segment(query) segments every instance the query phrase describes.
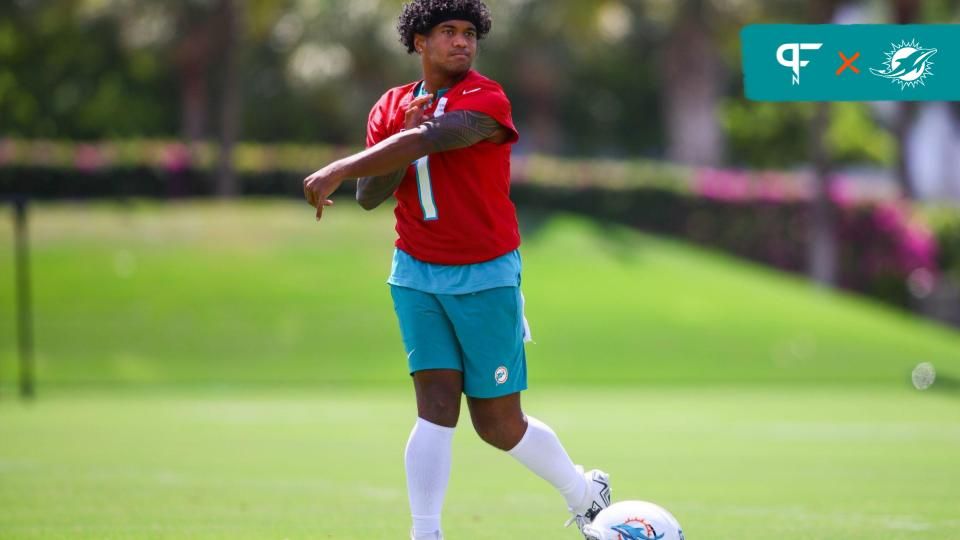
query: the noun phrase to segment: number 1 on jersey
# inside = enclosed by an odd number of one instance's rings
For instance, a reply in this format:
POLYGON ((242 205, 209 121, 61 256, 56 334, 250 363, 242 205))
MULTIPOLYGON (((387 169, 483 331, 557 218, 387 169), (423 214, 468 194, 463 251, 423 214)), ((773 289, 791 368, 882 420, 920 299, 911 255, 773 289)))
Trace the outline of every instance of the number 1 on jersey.
POLYGON ((429 166, 429 156, 424 156, 416 161, 416 171, 418 190, 423 215, 425 221, 429 221, 438 219, 438 213, 433 196, 429 166))

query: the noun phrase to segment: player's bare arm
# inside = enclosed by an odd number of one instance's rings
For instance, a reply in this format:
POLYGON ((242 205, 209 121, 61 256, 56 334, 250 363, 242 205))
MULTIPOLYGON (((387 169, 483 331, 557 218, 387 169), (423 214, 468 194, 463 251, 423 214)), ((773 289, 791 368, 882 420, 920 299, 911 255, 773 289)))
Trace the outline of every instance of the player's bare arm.
MULTIPOLYGON (((455 111, 427 121, 412 129, 400 132, 365 150, 332 163, 310 175, 304 181, 304 193, 308 202, 317 209, 317 220, 321 218, 324 207, 334 203, 328 198, 346 178, 380 178, 376 184, 376 194, 380 196, 391 187, 387 182, 393 182, 399 169, 405 170, 410 163, 425 155, 467 147, 482 141, 503 142, 510 136, 506 129, 487 115, 468 111, 455 111)), ((375 198, 371 192, 369 200, 364 192, 363 200, 372 202, 375 198)), ((394 184, 381 201, 397 188, 394 184)))
MULTIPOLYGON (((429 149, 427 153, 437 153, 471 146, 479 142, 486 141, 497 143, 505 142, 509 137, 509 132, 495 120, 488 115, 471 111, 454 111, 422 123, 416 129, 420 131, 429 149)), ((364 209, 370 210, 378 206, 392 195, 399 185, 405 175, 406 166, 393 173, 374 177, 364 177, 359 180, 357 190, 357 200, 364 209)))

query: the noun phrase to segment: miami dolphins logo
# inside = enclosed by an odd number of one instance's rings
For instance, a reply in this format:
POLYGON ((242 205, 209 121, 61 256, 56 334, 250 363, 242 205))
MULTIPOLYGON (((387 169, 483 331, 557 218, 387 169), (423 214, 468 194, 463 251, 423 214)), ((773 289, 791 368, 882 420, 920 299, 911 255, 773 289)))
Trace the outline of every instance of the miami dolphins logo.
POLYGON ((507 382, 509 375, 508 369, 504 366, 499 366, 495 371, 494 376, 496 383, 498 386, 507 382))
POLYGON ((642 518, 630 518, 623 524, 611 527, 613 531, 617 532, 619 536, 619 540, 659 540, 664 537, 664 533, 657 534, 653 526, 642 518), (639 525, 640 527, 635 526, 631 524, 639 525))
POLYGON ((929 59, 939 51, 935 48, 923 49, 915 39, 910 42, 902 41, 899 45, 891 44, 892 50, 885 55, 884 69, 869 68, 872 74, 886 78, 900 85, 901 91, 907 87, 914 87, 925 84, 924 79, 933 74, 932 70, 933 62, 929 59))

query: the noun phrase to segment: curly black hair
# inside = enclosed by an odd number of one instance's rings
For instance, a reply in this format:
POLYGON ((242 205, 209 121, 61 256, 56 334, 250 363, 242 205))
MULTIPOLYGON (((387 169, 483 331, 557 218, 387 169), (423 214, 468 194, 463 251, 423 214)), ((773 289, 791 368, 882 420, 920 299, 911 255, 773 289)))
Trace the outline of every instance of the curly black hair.
POLYGON ((492 23, 489 10, 481 0, 414 0, 403 5, 397 25, 401 43, 406 46, 408 54, 415 52, 414 34, 426 35, 433 27, 442 22, 455 19, 469 21, 476 27, 478 39, 482 39, 491 29, 492 23))

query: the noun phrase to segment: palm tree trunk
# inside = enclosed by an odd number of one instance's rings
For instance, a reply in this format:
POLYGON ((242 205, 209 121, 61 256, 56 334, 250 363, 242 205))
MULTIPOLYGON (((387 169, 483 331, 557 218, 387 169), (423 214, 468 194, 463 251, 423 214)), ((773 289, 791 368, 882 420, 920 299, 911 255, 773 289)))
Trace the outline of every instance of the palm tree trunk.
MULTIPOLYGON (((814 168, 813 194, 810 205, 810 218, 808 234, 808 275, 817 283, 827 287, 835 287, 839 282, 838 245, 836 234, 836 213, 830 197, 830 183, 831 163, 825 141, 826 133, 830 120, 830 103, 822 102, 817 103, 811 126, 811 151, 814 168)), ((815 0, 811 7, 814 21, 818 23, 829 23, 833 18, 836 2, 832 0, 815 0)))
POLYGON ((186 143, 192 144, 203 139, 206 135, 208 114, 208 71, 211 61, 211 45, 213 32, 209 21, 196 21, 187 11, 179 14, 179 33, 182 37, 174 48, 173 59, 179 75, 181 113, 181 136, 186 143))
POLYGON ((694 165, 718 165, 722 162, 725 145, 716 110, 721 92, 721 65, 706 14, 703 0, 685 0, 678 13, 675 25, 666 42, 662 59, 665 80, 663 96, 668 158, 676 162, 694 165))
POLYGON ((239 78, 239 38, 242 26, 242 0, 220 0, 218 11, 224 25, 223 42, 223 65, 224 65, 220 116, 219 151, 216 190, 218 197, 234 197, 240 194, 241 190, 234 166, 234 149, 239 136, 241 121, 241 98, 239 78))
POLYGON ((816 103, 816 110, 811 129, 813 162, 815 175, 813 196, 811 201, 809 238, 808 243, 808 271, 811 278, 819 284, 829 287, 838 285, 838 245, 836 237, 836 226, 835 210, 829 195, 831 164, 824 140, 830 117, 830 104, 825 102, 816 103))

